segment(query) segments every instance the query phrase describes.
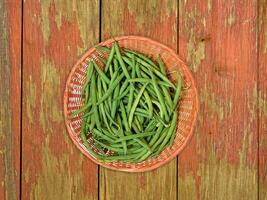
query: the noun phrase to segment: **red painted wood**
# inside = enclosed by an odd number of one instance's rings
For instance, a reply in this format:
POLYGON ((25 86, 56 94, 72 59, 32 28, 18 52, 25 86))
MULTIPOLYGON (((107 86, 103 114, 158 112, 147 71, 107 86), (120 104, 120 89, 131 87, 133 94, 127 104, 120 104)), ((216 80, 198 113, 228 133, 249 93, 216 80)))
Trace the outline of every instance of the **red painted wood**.
POLYGON ((1 23, 0 26, 1 32, 0 36, 1 40, 0 59, 0 79, 1 83, 0 90, 1 97, 0 98, 0 178, 1 182, 0 189, 0 199, 18 199, 20 195, 20 186, 19 182, 20 178, 20 125, 21 83, 21 20, 21 1, 15 0, 13 1, 1 1, 0 4, 1 15, 0 19, 1 23))
POLYGON ((259 125, 259 200, 267 200, 267 189, 266 191, 267 185, 267 8, 266 10, 267 0, 263 0, 259 1, 258 25, 258 49, 259 47, 258 54, 259 52, 258 61, 259 66, 258 71, 259 78, 258 81, 258 103, 259 125))
POLYGON ((179 199, 257 199, 258 186, 257 181, 258 177, 257 154, 258 145, 257 124, 257 21, 257 1, 246 0, 241 2, 228 0, 224 1, 200 1, 188 0, 179 2, 179 53, 188 61, 194 74, 198 86, 200 103, 200 111, 194 138, 179 158, 178 173, 179 173, 178 188, 179 199))
POLYGON ((99 5, 97 1, 45 1, 25 0, 23 6, 24 10, 23 23, 23 103, 22 139, 23 143, 22 148, 22 199, 98 199, 98 166, 94 164, 84 157, 71 141, 66 130, 63 115, 63 94, 67 77, 70 70, 76 61, 82 54, 87 49, 98 42, 99 18, 99 5))

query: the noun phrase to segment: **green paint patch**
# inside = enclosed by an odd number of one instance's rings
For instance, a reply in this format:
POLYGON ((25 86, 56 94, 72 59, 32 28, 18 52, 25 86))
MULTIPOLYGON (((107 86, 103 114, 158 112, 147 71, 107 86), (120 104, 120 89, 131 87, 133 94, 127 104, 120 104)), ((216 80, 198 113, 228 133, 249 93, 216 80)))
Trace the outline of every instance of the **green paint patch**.
POLYGON ((267 117, 267 94, 261 91, 259 93, 259 97, 258 101, 259 105, 258 103, 259 107, 259 112, 265 117, 267 117))
POLYGON ((49 130, 52 132, 52 129, 51 122, 62 122, 63 120, 62 114, 62 110, 59 105, 59 103, 62 97, 60 89, 60 82, 59 75, 54 65, 54 64, 47 60, 43 59, 42 61, 41 70, 41 86, 42 88, 41 101, 40 122, 44 131, 49 130))
POLYGON ((41 1, 42 7, 42 28, 46 44, 49 39, 50 31, 50 24, 49 19, 50 7, 53 5, 55 8, 55 20, 57 28, 60 30, 62 25, 62 19, 64 18, 65 21, 72 23, 77 23, 80 31, 80 35, 84 45, 84 48, 79 52, 81 53, 90 46, 93 46, 95 40, 92 40, 92 38, 98 38, 98 32, 93 30, 99 30, 99 23, 96 23, 96 18, 98 19, 99 13, 99 9, 96 9, 99 3, 95 1, 74 1, 76 2, 70 1, 60 0, 54 1, 48 0, 46 1, 41 1))
POLYGON ((207 88, 203 88, 200 92, 200 101, 201 103, 205 103, 205 105, 208 105, 210 109, 210 117, 213 118, 216 116, 218 117, 219 121, 222 121, 224 118, 226 114, 228 114, 227 109, 223 106, 221 102, 217 102, 219 101, 215 98, 215 95, 207 90, 207 88), (227 113, 225 113, 226 111, 227 113))
POLYGON ((51 2, 52 1, 48 0, 46 1, 41 1, 41 25, 44 38, 45 43, 46 45, 49 39, 50 33, 49 13, 49 9, 51 2))
POLYGON ((196 6, 193 9, 185 14, 185 30, 184 28, 185 34, 189 36, 189 38, 187 46, 187 59, 190 64, 190 67, 192 71, 197 72, 201 63, 201 62, 205 57, 205 40, 199 40, 196 34, 195 28, 197 23, 197 19, 200 18, 196 6))
POLYGON ((167 0, 166 5, 166 13, 169 18, 171 14, 171 12, 176 10, 176 4, 172 2, 174 1, 171 0, 167 0))
POLYGON ((231 27, 235 22, 235 16, 233 12, 231 10, 231 12, 227 19, 228 25, 231 27))
POLYGON ((59 157, 54 156, 50 150, 48 144, 44 144, 42 150, 42 154, 40 154, 42 157, 42 172, 38 176, 37 180, 30 192, 30 199, 75 199, 84 200, 91 199, 90 195, 83 192, 83 178, 81 166, 82 166, 82 157, 78 160, 79 164, 76 165, 80 167, 75 171, 75 175, 70 173, 70 163, 69 156, 64 154, 59 157))
POLYGON ((216 155, 216 151, 215 146, 209 147, 208 153, 204 163, 200 163, 199 175, 201 178, 200 192, 201 190, 200 199, 240 199, 241 196, 247 199, 255 199, 257 196, 257 166, 251 166, 247 162, 246 153, 247 155, 247 150, 252 148, 251 144, 252 138, 253 133, 244 130, 244 137, 241 149, 238 156, 239 158, 239 163, 236 165, 229 162, 227 158, 219 159, 216 155))
POLYGON ((24 174, 25 182, 28 183, 29 181, 29 169, 27 168, 24 174))
POLYGON ((212 3, 211 0, 208 0, 208 5, 207 3, 208 7, 208 13, 210 13, 212 7, 212 3))
POLYGON ((132 0, 128 1, 128 9, 131 15, 134 15, 134 18, 137 25, 137 29, 140 30, 144 25, 147 19, 147 16, 154 16, 153 18, 149 19, 154 21, 150 22, 152 24, 159 18, 155 17, 154 14, 158 14, 161 8, 162 7, 158 4, 160 3, 159 1, 149 0, 146 1, 146 8, 150 8, 148 9, 140 9, 140 8, 139 4, 143 4, 145 3, 139 0, 131 1, 132 0), (158 12, 157 10, 158 8, 158 12))
POLYGON ((187 60, 191 61, 190 68, 195 72, 197 72, 201 63, 201 62, 205 57, 205 41, 198 41, 197 43, 196 38, 192 30, 190 36, 188 44, 188 49, 187 60))
POLYGON ((192 172, 190 172, 186 174, 185 177, 179 177, 178 182, 178 199, 190 200, 194 199, 198 199, 197 196, 197 189, 195 179, 192 172))
POLYGON ((32 77, 30 74, 29 79, 26 84, 27 86, 27 96, 28 96, 26 104, 27 105, 26 109, 27 111, 27 115, 29 119, 29 122, 32 123, 33 123, 33 111, 35 110, 36 102, 36 86, 32 79, 32 77))

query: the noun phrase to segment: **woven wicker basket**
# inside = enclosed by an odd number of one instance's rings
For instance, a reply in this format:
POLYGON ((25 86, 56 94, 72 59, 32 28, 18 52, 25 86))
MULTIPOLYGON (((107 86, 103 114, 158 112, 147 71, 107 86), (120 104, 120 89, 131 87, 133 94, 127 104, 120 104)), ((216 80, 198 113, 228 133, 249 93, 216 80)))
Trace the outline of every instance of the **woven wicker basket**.
MULTIPOLYGON (((93 157, 87 150, 85 146, 84 146, 80 137, 81 125, 81 116, 77 116, 76 118, 69 119, 70 114, 82 106, 83 102, 81 92, 81 90, 86 78, 87 58, 96 58, 100 55, 93 47, 82 56, 74 66, 68 78, 66 85, 64 96, 64 110, 65 120, 68 132, 75 145, 90 159, 101 166, 115 170, 133 172, 140 172, 154 169, 168 162, 177 156, 187 144, 192 135, 197 116, 198 108, 198 103, 197 92, 193 78, 187 66, 174 51, 164 45, 147 38, 134 36, 123 36, 108 40, 99 44, 102 45, 111 46, 115 39, 118 42, 120 46, 132 49, 143 53, 147 55, 152 55, 155 59, 159 54, 164 62, 168 72, 177 70, 182 74, 183 80, 183 84, 182 97, 179 103, 179 116, 177 122, 176 137, 173 146, 164 150, 160 155, 154 158, 150 158, 142 162, 138 163, 113 162, 109 163, 102 162, 93 157)), ((88 141, 91 147, 95 152, 99 153, 99 152, 94 145, 92 138, 89 138, 88 141)), ((175 81, 175 73, 170 73, 170 79, 175 81)))

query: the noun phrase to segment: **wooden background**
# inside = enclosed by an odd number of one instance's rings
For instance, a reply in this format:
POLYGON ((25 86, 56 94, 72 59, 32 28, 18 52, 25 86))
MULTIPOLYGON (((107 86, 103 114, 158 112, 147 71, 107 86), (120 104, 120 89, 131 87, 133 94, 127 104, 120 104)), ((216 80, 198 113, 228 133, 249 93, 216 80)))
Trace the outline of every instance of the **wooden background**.
POLYGON ((267 0, 130 0, 0 0, 0 181, 0 199, 50 200, 91 199, 124 200, 131 199, 158 200, 171 200, 175 199, 184 200, 204 199, 211 200, 267 200, 267 194, 267 0), (67 76, 76 60, 88 49, 99 42, 112 36, 139 35, 149 37, 165 44, 177 51, 189 64, 196 81, 199 93, 200 109, 194 136, 190 143, 180 155, 170 163, 151 172, 133 174, 111 171, 95 165, 79 152, 71 141, 66 131, 63 116, 63 93, 67 76))

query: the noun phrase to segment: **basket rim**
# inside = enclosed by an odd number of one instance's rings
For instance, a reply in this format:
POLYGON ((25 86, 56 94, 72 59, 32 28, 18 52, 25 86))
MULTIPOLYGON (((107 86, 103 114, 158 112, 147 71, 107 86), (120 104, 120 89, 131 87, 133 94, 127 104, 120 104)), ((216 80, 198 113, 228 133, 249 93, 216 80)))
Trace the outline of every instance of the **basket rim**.
POLYGON ((181 56, 177 54, 174 50, 167 46, 159 42, 149 38, 141 36, 131 35, 126 36, 119 36, 108 39, 95 45, 84 53, 77 61, 73 66, 68 76, 67 80, 65 84, 65 88, 63 97, 64 111, 64 118, 65 124, 67 128, 68 134, 71 139, 77 148, 87 157, 96 164, 109 169, 118 171, 131 172, 141 172, 150 171, 168 163, 184 150, 186 146, 192 138, 193 132, 196 126, 197 114, 199 110, 199 105, 198 92, 196 86, 195 81, 191 72, 189 69, 188 64, 183 60, 181 56), (190 88, 191 86, 195 94, 194 101, 195 105, 193 109, 193 117, 192 124, 190 127, 189 134, 185 139, 182 145, 173 152, 169 157, 164 160, 149 166, 142 166, 138 168, 119 168, 115 166, 109 165, 104 162, 100 162, 81 146, 80 144, 74 137, 71 133, 73 133, 69 125, 67 117, 68 86, 71 80, 71 78, 74 73, 76 69, 90 54, 96 50, 96 46, 109 44, 115 41, 126 40, 128 39, 144 41, 148 41, 149 43, 153 43, 154 45, 159 46, 167 51, 179 60, 185 67, 184 69, 191 83, 190 88))

